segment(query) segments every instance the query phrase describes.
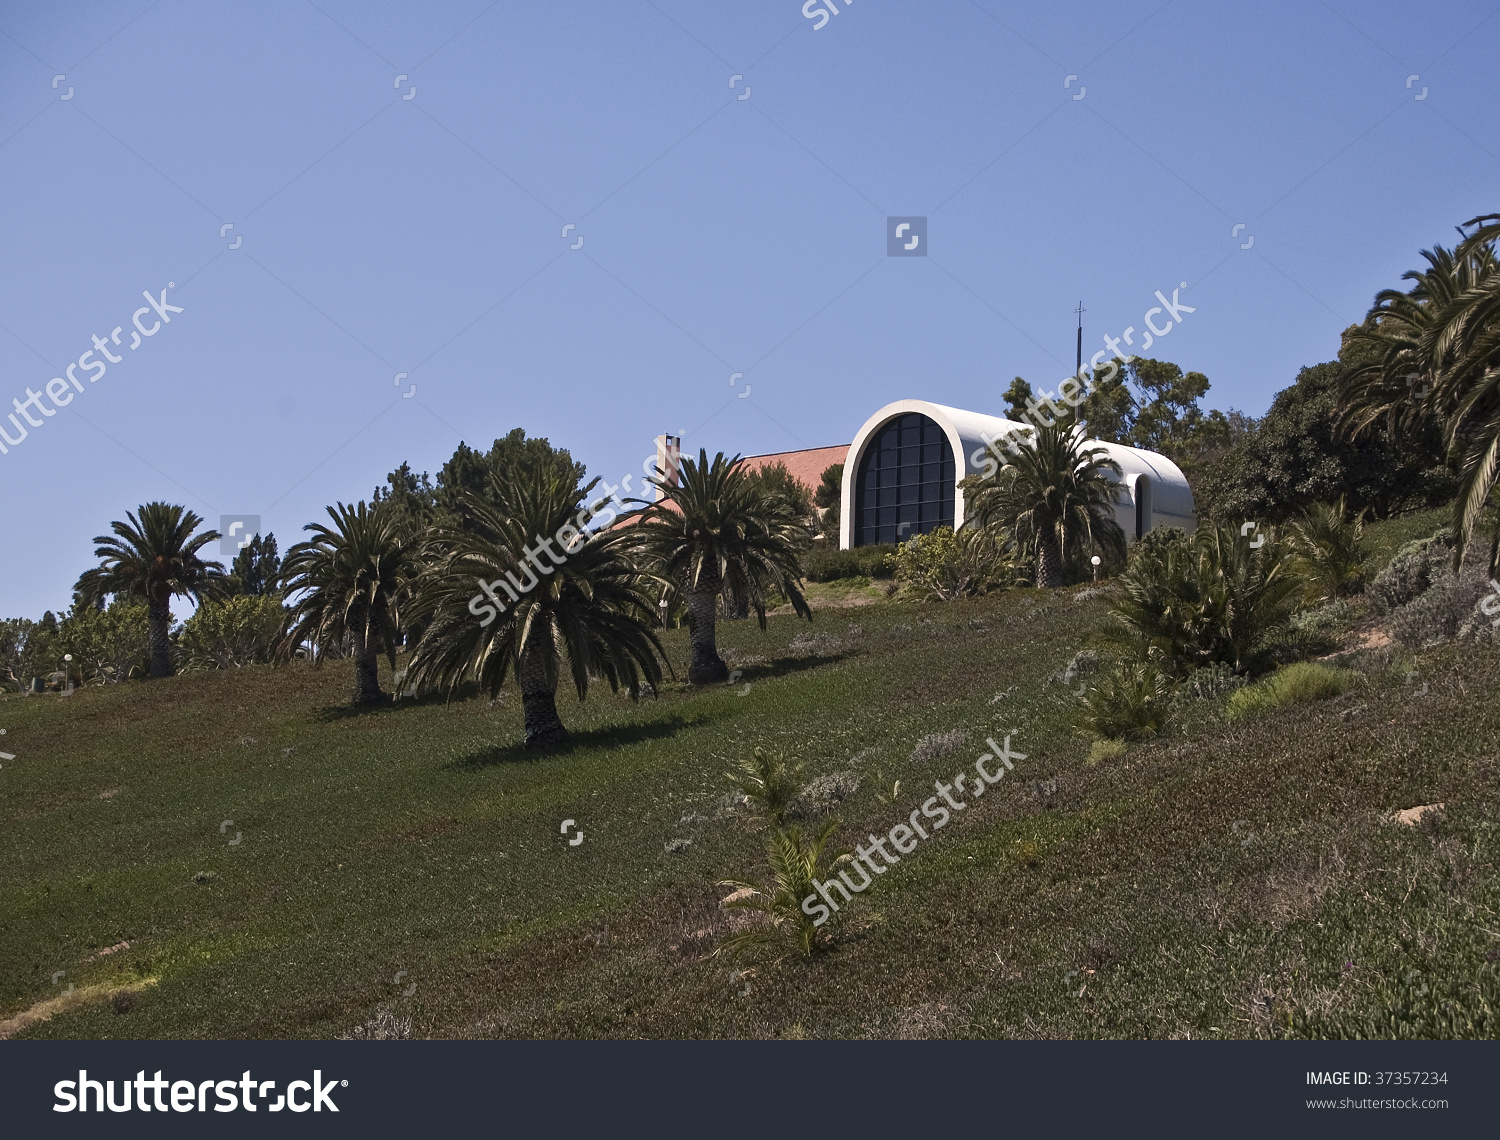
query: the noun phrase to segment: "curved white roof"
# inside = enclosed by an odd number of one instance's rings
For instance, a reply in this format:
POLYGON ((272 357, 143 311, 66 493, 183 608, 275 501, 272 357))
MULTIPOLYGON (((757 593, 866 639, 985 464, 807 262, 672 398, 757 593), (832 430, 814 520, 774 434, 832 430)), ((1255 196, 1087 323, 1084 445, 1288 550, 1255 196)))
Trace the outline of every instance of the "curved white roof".
MULTIPOLYGON (((843 476, 840 548, 851 547, 854 523, 854 493, 859 469, 868 441, 890 421, 912 412, 930 418, 943 430, 953 450, 958 480, 969 474, 983 474, 986 468, 987 442, 1014 431, 1030 429, 1030 424, 920 400, 899 400, 882 407, 866 420, 851 445, 843 476)), ((1158 525, 1179 526, 1192 531, 1197 523, 1189 482, 1174 462, 1159 453, 1099 440, 1088 440, 1089 445, 1103 448, 1120 466, 1126 491, 1117 507, 1117 519, 1128 535, 1134 533, 1136 497, 1142 476, 1147 482, 1146 503, 1150 516, 1145 529, 1158 525)), ((955 494, 955 528, 964 522, 964 493, 960 487, 955 494)))

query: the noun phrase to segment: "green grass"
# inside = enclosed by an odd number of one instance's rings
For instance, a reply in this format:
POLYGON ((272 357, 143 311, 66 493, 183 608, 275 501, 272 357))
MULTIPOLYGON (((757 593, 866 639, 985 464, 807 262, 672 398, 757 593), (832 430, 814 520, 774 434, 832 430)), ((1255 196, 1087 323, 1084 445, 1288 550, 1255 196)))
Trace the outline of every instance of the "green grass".
POLYGON ((1232 721, 1260 715, 1275 709, 1329 699, 1340 695, 1350 688, 1356 678, 1349 671, 1308 662, 1299 662, 1283 667, 1264 679, 1231 694, 1226 705, 1226 717, 1232 721))
MULTIPOLYGON (((24 1029, 25 1037, 320 1037, 347 1033, 388 1007, 427 1037, 1260 1037, 1378 1023, 1413 969, 1447 1002, 1476 1003, 1495 986, 1500 730, 1500 653, 1485 646, 1424 656, 1421 698, 1398 672, 1371 672, 1361 691, 1231 724, 1206 716, 1094 766, 1073 727, 1077 698, 1053 679, 1101 621, 1102 603, 1020 590, 948 605, 890 602, 818 613, 818 621, 724 622, 721 639, 746 662, 735 684, 695 693, 678 684, 640 705, 597 689, 586 704, 559 700, 575 745, 543 756, 521 751, 519 697, 433 699, 350 714, 348 664, 201 674, 53 697, 0 699, 8 760, 0 771, 0 1021, 59 993, 50 976, 103 991, 148 980, 128 1014, 92 1001, 24 1029), (731 930, 716 880, 763 876, 763 842, 741 815, 720 815, 728 766, 761 744, 807 764, 807 775, 857 774, 835 847, 887 830, 1004 733, 1025 756, 1013 773, 861 894, 826 954, 762 965, 746 978, 710 953, 731 930), (906 759, 925 735, 965 730, 969 744, 927 762, 906 759), (1448 811, 1416 829, 1386 823, 1392 811, 1442 800, 1448 811), (837 638, 804 657, 789 647, 809 627, 837 638)), ((684 672, 684 633, 666 636, 679 676, 684 672)), ((1399 1024, 1447 1025, 1440 1015, 1399 1024)))

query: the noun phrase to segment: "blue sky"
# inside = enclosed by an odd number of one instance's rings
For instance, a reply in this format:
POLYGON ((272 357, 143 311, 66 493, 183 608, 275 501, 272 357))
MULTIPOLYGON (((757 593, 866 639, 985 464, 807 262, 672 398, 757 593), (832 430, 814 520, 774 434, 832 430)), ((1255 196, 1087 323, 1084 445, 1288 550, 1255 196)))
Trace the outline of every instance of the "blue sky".
POLYGON ((330 0, 211 5, 138 2, 0 5, 0 402, 8 412, 121 325, 120 362, 49 417, 0 460, 0 616, 64 609, 97 535, 139 503, 164 497, 203 514, 256 513, 285 548, 330 502, 363 498, 401 461, 435 472, 461 439, 480 447, 515 427, 547 437, 611 481, 638 467, 660 431, 685 431, 684 447, 755 453, 848 442, 872 410, 906 396, 995 412, 1013 375, 1050 388, 1072 368, 1074 308, 1083 301, 1087 355, 1178 287, 1194 311, 1149 353, 1210 376, 1209 405, 1260 413, 1300 367, 1333 357, 1341 330, 1460 221, 1500 208, 1495 4, 1002 4, 997 0, 844 0, 820 29, 796 0, 597 0, 399 5, 330 0), (886 257, 886 217, 927 216, 930 257, 886 257), (131 315, 171 282, 172 320, 130 352, 131 315))

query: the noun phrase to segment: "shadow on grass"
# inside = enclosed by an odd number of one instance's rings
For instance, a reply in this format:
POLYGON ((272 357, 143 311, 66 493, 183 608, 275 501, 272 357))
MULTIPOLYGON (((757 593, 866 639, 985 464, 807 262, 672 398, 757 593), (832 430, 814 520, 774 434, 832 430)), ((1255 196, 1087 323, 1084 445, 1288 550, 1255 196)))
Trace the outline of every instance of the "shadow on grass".
POLYGON ((683 731, 708 723, 711 718, 701 715, 689 717, 673 715, 657 720, 602 727, 571 732, 565 740, 550 746, 529 748, 520 742, 484 748, 445 766, 451 770, 478 770, 503 764, 526 762, 562 755, 581 749, 615 748, 674 736, 683 731))
MULTIPOLYGON (((739 668, 740 680, 754 681, 795 674, 823 665, 836 663, 856 654, 854 650, 825 655, 789 656, 774 658, 765 664, 739 668)), ((731 672, 737 671, 731 665, 731 672)))
POLYGON ((361 705, 345 704, 324 707, 313 714, 319 723, 330 723, 369 716, 392 715, 410 707, 463 702, 476 698, 489 699, 473 681, 460 684, 451 693, 444 691, 426 693, 416 697, 403 697, 398 700, 393 699, 392 694, 383 690, 382 700, 361 705))

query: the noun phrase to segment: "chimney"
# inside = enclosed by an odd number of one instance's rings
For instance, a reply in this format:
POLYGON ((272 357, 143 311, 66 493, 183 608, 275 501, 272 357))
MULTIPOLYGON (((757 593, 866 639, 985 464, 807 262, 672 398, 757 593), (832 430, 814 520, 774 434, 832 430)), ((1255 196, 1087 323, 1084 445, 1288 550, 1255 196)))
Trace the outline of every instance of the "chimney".
MULTIPOLYGON (((680 461, 680 436, 664 434, 656 438, 657 451, 656 466, 662 481, 668 485, 675 486, 679 483, 680 461)), ((654 497, 659 501, 662 496, 658 489, 654 497)))

